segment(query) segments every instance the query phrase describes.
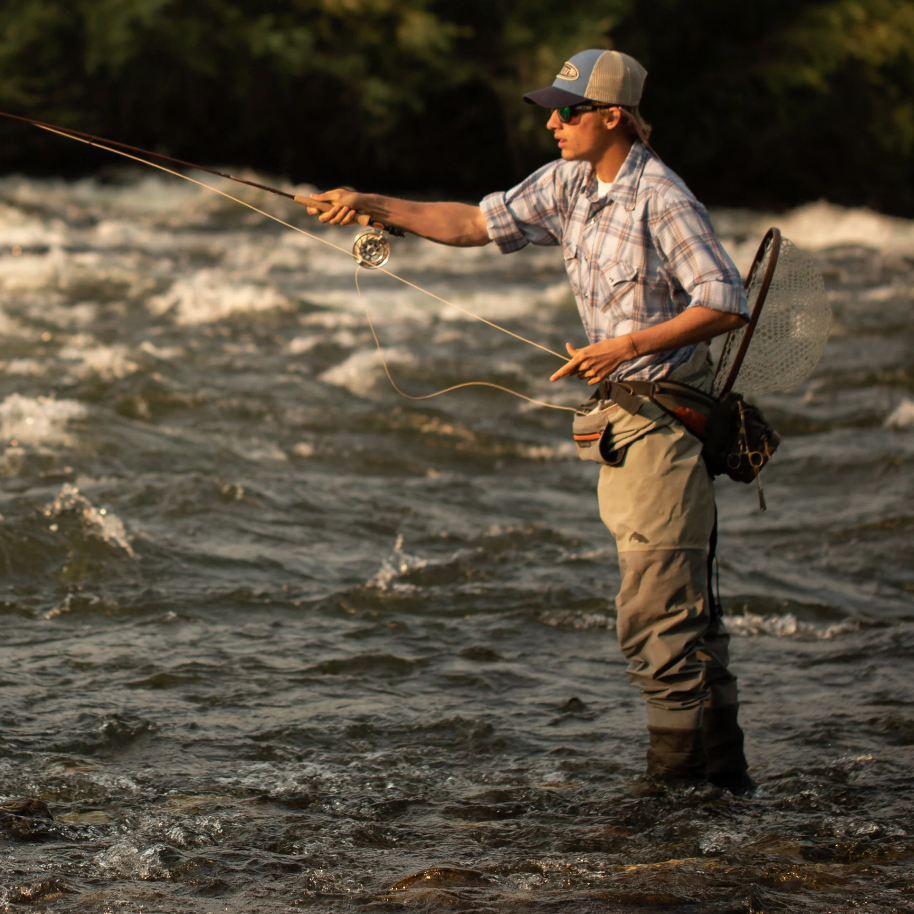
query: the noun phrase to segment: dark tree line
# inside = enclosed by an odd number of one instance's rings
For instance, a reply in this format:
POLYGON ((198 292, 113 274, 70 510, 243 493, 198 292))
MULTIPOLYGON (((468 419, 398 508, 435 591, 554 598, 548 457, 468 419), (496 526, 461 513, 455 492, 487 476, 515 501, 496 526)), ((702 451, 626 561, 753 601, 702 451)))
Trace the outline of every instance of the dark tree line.
MULTIPOLYGON (((0 108, 208 164, 254 167, 298 182, 471 197, 509 185, 555 154, 542 112, 521 103, 522 92, 549 83, 565 58, 584 47, 616 47, 636 55, 650 71, 642 110, 655 127, 655 147, 708 203, 783 207, 819 197, 914 216, 914 2, 901 0, 578 0, 574 4, 545 0, 34 0, 20 0, 0 8, 0 108)), ((0 124, 0 168, 69 175, 109 165, 103 153, 5 121, 0 124)))

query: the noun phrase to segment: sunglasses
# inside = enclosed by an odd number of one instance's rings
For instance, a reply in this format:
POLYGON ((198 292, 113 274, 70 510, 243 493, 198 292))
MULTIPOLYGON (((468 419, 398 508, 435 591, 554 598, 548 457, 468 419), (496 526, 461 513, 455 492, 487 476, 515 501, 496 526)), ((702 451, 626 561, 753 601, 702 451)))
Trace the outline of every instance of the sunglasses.
POLYGON ((560 121, 565 124, 572 123, 574 118, 584 113, 607 108, 615 106, 582 103, 574 106, 566 106, 555 109, 560 121))

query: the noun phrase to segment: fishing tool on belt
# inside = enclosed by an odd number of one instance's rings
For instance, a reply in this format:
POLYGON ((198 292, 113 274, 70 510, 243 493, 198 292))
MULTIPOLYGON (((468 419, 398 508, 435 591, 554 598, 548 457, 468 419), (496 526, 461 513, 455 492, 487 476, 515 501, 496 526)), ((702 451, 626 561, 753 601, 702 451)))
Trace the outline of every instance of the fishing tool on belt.
POLYGON ((618 451, 603 453, 611 424, 607 409, 600 410, 600 402, 611 402, 633 415, 639 413, 644 397, 678 420, 703 442, 703 456, 712 476, 723 475, 744 483, 757 482, 761 510, 766 508, 760 473, 777 449, 781 438, 759 409, 745 397, 787 390, 808 378, 819 361, 830 332, 832 313, 825 295, 823 278, 811 259, 776 228, 769 229, 761 243, 745 282, 750 321, 726 335, 710 393, 674 380, 601 382, 593 398, 580 408, 575 418, 574 436, 580 457, 613 466, 625 457, 618 451))

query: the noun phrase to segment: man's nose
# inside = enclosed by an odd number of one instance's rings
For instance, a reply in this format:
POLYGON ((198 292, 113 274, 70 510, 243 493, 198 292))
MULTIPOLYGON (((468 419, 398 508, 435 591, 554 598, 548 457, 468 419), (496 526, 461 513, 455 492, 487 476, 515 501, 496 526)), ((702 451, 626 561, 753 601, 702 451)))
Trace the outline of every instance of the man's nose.
POLYGON ((551 115, 547 123, 547 129, 556 130, 561 126, 561 122, 558 116, 557 111, 553 110, 551 115))

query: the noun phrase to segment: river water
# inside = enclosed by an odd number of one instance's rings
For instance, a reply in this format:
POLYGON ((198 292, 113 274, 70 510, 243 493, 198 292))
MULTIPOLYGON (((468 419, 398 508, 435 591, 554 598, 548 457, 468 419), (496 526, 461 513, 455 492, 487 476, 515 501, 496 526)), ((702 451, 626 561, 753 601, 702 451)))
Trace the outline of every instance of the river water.
MULTIPOLYGON (((815 376, 793 392, 761 398, 785 440, 765 475, 769 511, 760 514, 753 488, 719 481, 721 581, 756 792, 741 798, 711 788, 644 797, 635 787, 647 745, 642 701, 626 682, 614 632, 615 549, 596 512, 596 467, 576 460, 569 438, 569 415, 479 387, 420 402, 401 399, 387 382, 358 298, 350 257, 186 182, 145 172, 76 182, 0 179, 0 557, 3 636, 0 651, 0 900, 3 910, 102 912, 472 911, 477 912, 901 912, 914 910, 914 698, 910 686, 914 623, 914 223, 817 204, 775 217, 745 212, 714 213, 720 233, 743 270, 769 223, 815 254, 836 314, 832 336, 815 376)), ((557 360, 391 279, 362 270, 360 280, 392 373, 414 395, 470 380, 489 380, 568 407, 587 397, 581 382, 549 385, 557 360)), ((424 287, 557 351, 583 337, 557 250, 451 250, 414 239, 395 240, 391 268, 424 287)), ((242 190, 244 198, 313 230, 296 206, 242 190)), ((319 231, 320 237, 349 247, 351 229, 319 231)))

